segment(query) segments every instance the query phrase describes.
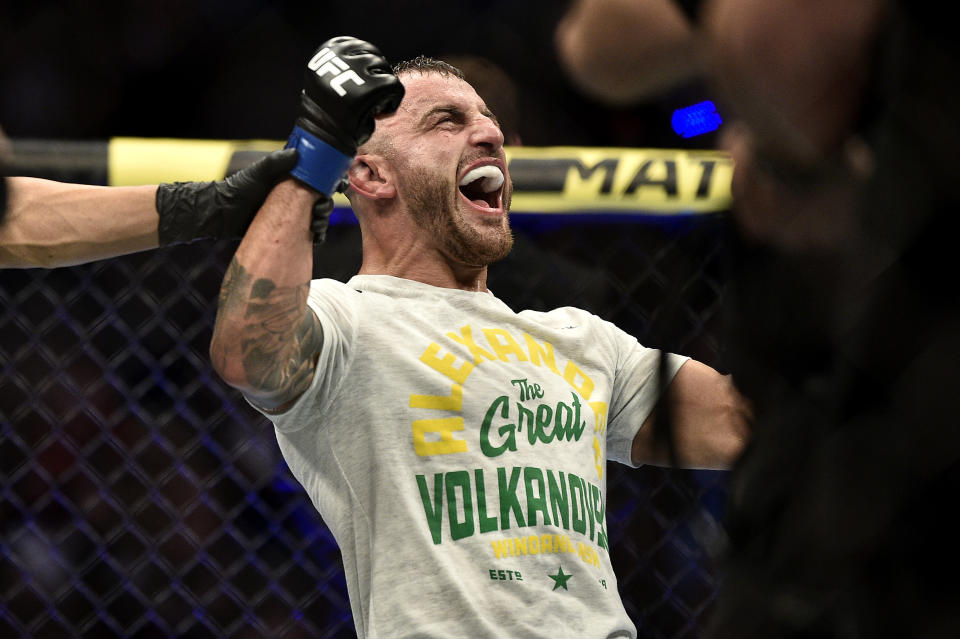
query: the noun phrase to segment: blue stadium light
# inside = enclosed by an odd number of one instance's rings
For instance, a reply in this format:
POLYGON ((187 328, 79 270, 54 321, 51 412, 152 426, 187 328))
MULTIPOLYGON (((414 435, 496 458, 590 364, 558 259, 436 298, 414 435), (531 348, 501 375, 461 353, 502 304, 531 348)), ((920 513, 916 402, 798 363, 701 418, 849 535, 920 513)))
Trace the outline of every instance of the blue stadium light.
POLYGON ((674 131, 682 137, 687 138, 715 131, 722 124, 722 120, 713 102, 705 101, 674 111, 671 122, 674 131))

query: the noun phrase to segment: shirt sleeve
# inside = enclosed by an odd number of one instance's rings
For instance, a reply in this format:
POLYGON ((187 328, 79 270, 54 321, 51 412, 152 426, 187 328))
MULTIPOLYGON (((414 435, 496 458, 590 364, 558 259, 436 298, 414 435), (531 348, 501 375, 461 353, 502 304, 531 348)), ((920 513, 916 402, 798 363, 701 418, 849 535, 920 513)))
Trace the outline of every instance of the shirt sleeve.
POLYGON ((608 416, 607 438, 606 442, 608 459, 635 467, 632 461, 632 448, 633 440, 663 392, 681 367, 690 358, 645 347, 634 338, 610 324, 614 348, 617 353, 617 364, 608 416), (658 379, 661 356, 665 358, 664 377, 662 381, 658 379))
POLYGON ((356 299, 360 294, 336 280, 323 279, 312 281, 308 299, 308 307, 317 317, 323 333, 323 342, 310 387, 283 413, 272 413, 250 404, 267 417, 278 431, 291 432, 321 424, 324 410, 340 390, 340 382, 344 377, 344 371, 349 367, 357 328, 357 318, 356 299))

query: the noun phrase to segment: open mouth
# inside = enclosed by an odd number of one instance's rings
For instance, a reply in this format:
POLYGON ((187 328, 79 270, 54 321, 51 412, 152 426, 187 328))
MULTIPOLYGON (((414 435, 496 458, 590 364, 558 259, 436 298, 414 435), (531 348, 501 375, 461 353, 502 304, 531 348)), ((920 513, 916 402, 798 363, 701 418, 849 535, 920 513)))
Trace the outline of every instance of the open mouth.
POLYGON ((483 165, 470 170, 460 179, 459 188, 462 195, 476 207, 485 210, 500 210, 502 189, 505 179, 502 170, 494 165, 483 165))

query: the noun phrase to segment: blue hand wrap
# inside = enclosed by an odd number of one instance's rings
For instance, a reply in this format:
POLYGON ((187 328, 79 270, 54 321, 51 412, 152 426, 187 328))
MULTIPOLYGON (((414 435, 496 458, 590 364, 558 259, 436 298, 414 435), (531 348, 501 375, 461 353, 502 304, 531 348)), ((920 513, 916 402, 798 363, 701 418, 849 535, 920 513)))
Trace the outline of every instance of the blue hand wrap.
POLYGON ((299 127, 295 126, 284 148, 296 148, 298 152, 298 163, 290 173, 294 176, 325 195, 332 196, 349 167, 352 159, 310 133, 299 127))

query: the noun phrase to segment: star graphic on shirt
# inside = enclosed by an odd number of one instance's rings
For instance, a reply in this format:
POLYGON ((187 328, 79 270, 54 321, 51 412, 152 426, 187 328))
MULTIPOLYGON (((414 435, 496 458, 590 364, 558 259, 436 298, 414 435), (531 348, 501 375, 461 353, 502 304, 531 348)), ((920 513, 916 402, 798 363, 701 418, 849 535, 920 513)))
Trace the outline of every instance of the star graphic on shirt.
POLYGON ((565 574, 560 566, 557 575, 548 575, 555 583, 553 590, 555 590, 560 587, 563 587, 564 590, 568 590, 567 582, 572 575, 570 574, 565 574))

